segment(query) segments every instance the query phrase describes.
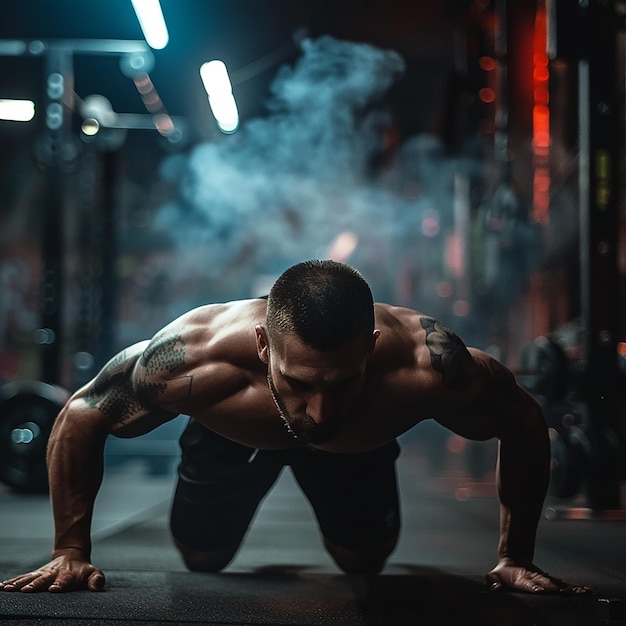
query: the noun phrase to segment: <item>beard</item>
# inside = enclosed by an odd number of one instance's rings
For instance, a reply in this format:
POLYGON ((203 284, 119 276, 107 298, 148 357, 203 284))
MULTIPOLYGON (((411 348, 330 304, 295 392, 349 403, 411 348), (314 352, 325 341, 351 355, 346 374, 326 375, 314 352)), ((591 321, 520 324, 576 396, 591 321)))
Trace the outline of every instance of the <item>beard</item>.
POLYGON ((342 424, 342 420, 338 419, 333 419, 320 424, 316 423, 312 418, 307 415, 300 417, 294 417, 290 415, 273 381, 270 365, 268 364, 267 380, 270 391, 279 412, 280 417, 288 431, 292 436, 303 444, 312 445, 320 445, 330 442, 341 428, 342 424))

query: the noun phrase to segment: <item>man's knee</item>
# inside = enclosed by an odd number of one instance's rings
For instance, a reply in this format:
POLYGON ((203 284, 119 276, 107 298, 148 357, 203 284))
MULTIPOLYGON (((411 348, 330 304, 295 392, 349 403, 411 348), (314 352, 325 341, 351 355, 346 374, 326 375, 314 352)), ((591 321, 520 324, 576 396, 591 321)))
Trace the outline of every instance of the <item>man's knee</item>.
POLYGON ((324 543, 326 548, 339 568, 347 574, 354 574, 367 575, 378 574, 384 567, 387 559, 397 545, 398 537, 398 532, 387 541, 381 544, 360 548, 350 549, 338 546, 324 536, 324 543))
POLYGON ((196 572, 217 573, 226 567, 232 560, 239 546, 230 547, 217 550, 204 551, 190 548, 185 546, 175 538, 173 540, 176 547, 180 553, 184 563, 189 570, 196 572))

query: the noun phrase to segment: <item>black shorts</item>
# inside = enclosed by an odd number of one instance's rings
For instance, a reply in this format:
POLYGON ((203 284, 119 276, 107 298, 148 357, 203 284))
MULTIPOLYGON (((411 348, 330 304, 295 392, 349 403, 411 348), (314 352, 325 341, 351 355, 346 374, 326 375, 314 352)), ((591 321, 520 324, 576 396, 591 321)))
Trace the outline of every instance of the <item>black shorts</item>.
POLYGON ((307 448, 296 448, 285 450, 255 450, 223 438, 191 419, 181 438, 182 458, 179 470, 179 478, 171 512, 171 529, 174 537, 187 548, 200 551, 211 551, 239 545, 259 504, 278 477, 283 467, 290 466, 298 483, 311 504, 323 535, 338 546, 350 549, 383 544, 399 532, 400 519, 395 462, 401 449, 395 440, 375 450, 358 454, 335 454, 307 448))

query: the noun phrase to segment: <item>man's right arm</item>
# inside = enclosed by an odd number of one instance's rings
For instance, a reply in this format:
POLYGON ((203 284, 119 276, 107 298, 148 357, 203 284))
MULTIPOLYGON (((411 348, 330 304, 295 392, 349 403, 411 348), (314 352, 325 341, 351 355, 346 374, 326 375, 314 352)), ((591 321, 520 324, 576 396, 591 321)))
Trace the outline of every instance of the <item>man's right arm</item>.
POLYGON ((111 433, 123 436, 134 436, 148 432, 177 414, 153 408, 137 397, 135 390, 134 372, 148 342, 143 342, 125 350, 111 360, 94 380, 76 392, 61 411, 54 424, 49 441, 47 455, 50 491, 54 518, 55 532, 52 560, 41 568, 3 582, 0 586, 3 591, 60 591, 76 589, 101 590, 104 584, 104 574, 91 565, 91 525, 94 503, 103 477, 103 454, 106 438, 111 433))

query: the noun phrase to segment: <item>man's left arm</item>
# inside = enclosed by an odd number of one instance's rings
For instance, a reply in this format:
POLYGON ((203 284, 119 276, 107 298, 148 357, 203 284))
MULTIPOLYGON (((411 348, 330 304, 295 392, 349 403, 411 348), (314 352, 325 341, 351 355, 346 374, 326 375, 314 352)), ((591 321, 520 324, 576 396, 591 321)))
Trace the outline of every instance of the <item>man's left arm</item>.
POLYGON ((498 389, 489 396, 493 398, 492 410, 499 414, 498 425, 499 451, 496 477, 498 493, 500 500, 500 536, 498 546, 498 564, 486 577, 491 590, 509 588, 530 593, 557 592, 578 594, 587 592, 588 588, 572 584, 547 574, 534 564, 534 552, 537 529, 550 478, 550 446, 545 419, 539 406, 531 396, 518 386, 512 374, 496 361, 485 355, 473 353, 476 360, 481 366, 489 369, 498 389))
POLYGON ((491 590, 506 588, 533 593, 544 592, 587 593, 588 587, 575 585, 549 575, 536 566, 533 561, 537 528, 550 478, 550 446, 547 426, 542 412, 536 401, 518 385, 512 373, 489 355, 482 351, 466 347, 454 333, 438 322, 429 318, 422 318, 432 369, 438 376, 445 394, 440 395, 441 404, 448 407, 435 418, 445 427, 468 439, 483 440, 497 437, 499 441, 497 485, 500 502, 500 537, 498 547, 498 565, 486 575, 491 590))

